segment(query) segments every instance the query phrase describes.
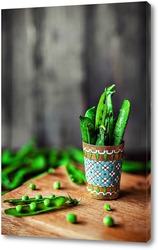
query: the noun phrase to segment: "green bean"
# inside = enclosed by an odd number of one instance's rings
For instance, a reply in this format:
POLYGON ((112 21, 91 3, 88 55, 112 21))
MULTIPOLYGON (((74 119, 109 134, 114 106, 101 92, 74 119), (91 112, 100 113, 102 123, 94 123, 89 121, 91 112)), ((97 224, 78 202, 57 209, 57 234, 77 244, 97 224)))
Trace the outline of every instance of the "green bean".
POLYGON ((29 216, 38 214, 50 211, 64 206, 64 204, 68 202, 68 204, 72 206, 76 206, 80 201, 81 200, 73 199, 69 196, 69 197, 60 196, 58 197, 54 197, 56 198, 52 199, 50 204, 48 205, 50 206, 45 206, 44 202, 36 203, 36 208, 35 210, 31 210, 30 207, 30 205, 23 205, 22 207, 22 211, 20 212, 17 211, 16 208, 12 208, 6 209, 5 208, 4 213, 11 216, 15 216, 19 217, 24 216, 29 216))
POLYGON ((56 168, 58 165, 59 158, 60 156, 60 152, 59 148, 54 148, 49 151, 48 163, 51 168, 56 168))
POLYGON ((92 122, 95 128, 95 122, 96 108, 94 105, 93 107, 92 107, 86 111, 84 116, 89 118, 92 122))
POLYGON ((119 113, 116 123, 114 130, 114 134, 113 143, 114 145, 118 145, 122 143, 123 142, 123 138, 126 126, 127 126, 127 124, 130 112, 130 102, 128 100, 124 100, 123 102, 120 110, 119 113))
POLYGON ((150 172, 150 161, 146 162, 148 163, 140 161, 139 161, 123 160, 122 165, 122 172, 133 173, 143 173, 150 172))
POLYGON ((13 156, 10 149, 4 149, 6 150, 2 150, 2 165, 6 165, 11 164, 12 160, 13 160, 13 156))

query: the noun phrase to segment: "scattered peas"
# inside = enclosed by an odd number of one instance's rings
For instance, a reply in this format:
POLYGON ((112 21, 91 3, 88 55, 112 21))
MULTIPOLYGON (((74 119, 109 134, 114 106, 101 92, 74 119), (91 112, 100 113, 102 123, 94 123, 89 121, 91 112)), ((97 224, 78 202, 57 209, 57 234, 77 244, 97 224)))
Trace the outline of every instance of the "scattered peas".
POLYGON ((60 182, 59 181, 55 181, 53 185, 55 189, 60 189, 60 182))
POLYGON ((32 183, 32 184, 29 185, 29 187, 31 190, 35 190, 36 189, 36 185, 32 183))
POLYGON ((17 205, 16 207, 16 211, 19 213, 23 212, 22 211, 22 206, 21 205, 17 205))
POLYGON ((51 202, 49 198, 46 198, 44 201, 44 205, 47 207, 49 207, 50 203, 51 202))
POLYGON ((29 199, 28 195, 24 195, 23 197, 22 195, 22 200, 25 201, 29 199))
POLYGON ((103 224, 106 226, 110 227, 114 225, 114 219, 110 216, 105 216, 103 219, 103 224))
POLYGON ((37 194, 36 197, 37 201, 39 199, 42 199, 42 195, 41 194, 37 194))
POLYGON ((103 209, 104 207, 104 210, 110 211, 111 209, 111 208, 110 204, 104 204, 103 209))
POLYGON ((55 196, 56 195, 52 194, 51 193, 50 198, 55 198, 55 196))
POLYGON ((66 220, 69 222, 74 224, 76 222, 77 216, 73 213, 68 213, 66 216, 66 220))
POLYGON ((30 209, 31 211, 35 211, 37 207, 37 206, 36 202, 31 202, 30 205, 30 209))

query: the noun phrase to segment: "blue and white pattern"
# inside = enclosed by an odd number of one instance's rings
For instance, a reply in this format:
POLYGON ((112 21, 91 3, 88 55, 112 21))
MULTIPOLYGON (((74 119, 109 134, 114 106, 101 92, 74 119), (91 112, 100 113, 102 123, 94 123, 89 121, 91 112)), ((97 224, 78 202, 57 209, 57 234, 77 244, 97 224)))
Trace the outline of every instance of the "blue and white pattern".
POLYGON ((101 161, 91 160, 85 157, 84 156, 84 161, 86 177, 88 183, 94 185, 94 186, 107 187, 111 187, 118 186, 120 181, 121 172, 122 164, 122 160, 108 161, 101 161))

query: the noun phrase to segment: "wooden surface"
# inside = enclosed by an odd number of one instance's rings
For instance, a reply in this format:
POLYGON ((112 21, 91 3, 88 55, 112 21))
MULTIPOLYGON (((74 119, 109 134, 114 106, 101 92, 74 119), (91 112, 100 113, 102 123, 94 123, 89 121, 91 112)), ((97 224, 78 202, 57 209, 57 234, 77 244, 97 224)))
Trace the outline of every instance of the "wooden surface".
POLYGON ((18 188, 2 196, 2 234, 5 235, 28 236, 52 238, 66 238, 73 239, 96 240, 124 241, 137 242, 147 242, 150 238, 150 189, 148 185, 148 178, 141 176, 123 173, 121 179, 121 190, 119 198, 116 200, 110 201, 98 200, 88 197, 85 189, 85 185, 78 185, 71 182, 68 177, 64 168, 65 167, 59 167, 54 174, 45 174, 38 178, 32 181, 37 186, 37 190, 30 190, 28 187, 30 182, 25 184, 18 188), (70 195, 74 198, 82 198, 82 200, 76 207, 66 208, 57 211, 53 211, 33 216, 19 217, 20 218, 5 215, 3 211, 12 205, 3 202, 4 199, 13 198, 18 198, 27 193, 30 197, 34 197, 38 192, 44 196, 49 196, 52 192, 56 195, 70 195), (115 221, 115 226, 110 228, 103 225, 103 217, 106 215, 112 215, 115 221), (68 223, 65 218, 67 213, 71 211, 77 214, 77 224, 72 224, 68 223), (53 190, 53 182, 57 180, 61 181, 61 190, 53 190), (103 205, 108 202, 112 208, 111 212, 103 210, 103 205))

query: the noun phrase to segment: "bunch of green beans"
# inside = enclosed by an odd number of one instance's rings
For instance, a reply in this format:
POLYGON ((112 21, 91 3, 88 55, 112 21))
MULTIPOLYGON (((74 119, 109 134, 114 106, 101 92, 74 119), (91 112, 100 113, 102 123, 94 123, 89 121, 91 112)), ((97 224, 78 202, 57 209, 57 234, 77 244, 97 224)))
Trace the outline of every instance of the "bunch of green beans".
POLYGON ((97 107, 94 106, 89 109, 86 111, 84 116, 79 117, 80 121, 80 125, 82 140, 83 141, 90 144, 103 146, 106 145, 120 145, 123 141, 123 139, 125 131, 128 121, 130 113, 130 101, 126 99, 124 100, 123 101, 119 113, 117 117, 114 116, 114 111, 113 106, 112 97, 115 92, 115 85, 113 84, 105 89, 100 97, 97 107))

